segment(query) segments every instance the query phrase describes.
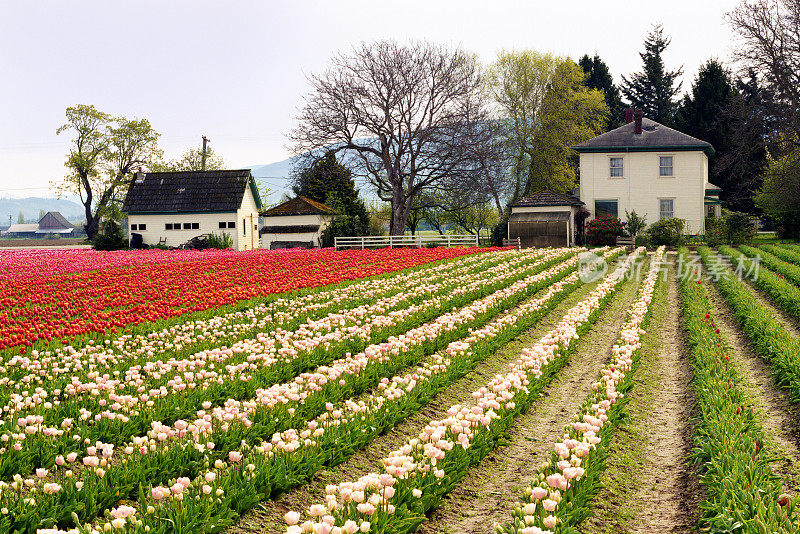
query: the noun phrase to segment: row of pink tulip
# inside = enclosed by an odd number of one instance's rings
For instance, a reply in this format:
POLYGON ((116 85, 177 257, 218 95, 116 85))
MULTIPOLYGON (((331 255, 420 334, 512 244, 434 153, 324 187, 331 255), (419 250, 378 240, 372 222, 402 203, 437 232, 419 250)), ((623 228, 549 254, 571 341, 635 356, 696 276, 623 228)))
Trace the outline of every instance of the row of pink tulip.
MULTIPOLYGON (((482 328, 475 330, 465 339, 451 342, 445 350, 432 356, 428 361, 405 375, 383 380, 377 391, 357 401, 347 400, 339 405, 328 404, 326 412, 316 419, 307 422, 303 430, 290 429, 274 435, 270 440, 254 447, 246 447, 239 451, 231 451, 227 459, 228 465, 221 461, 193 481, 185 480, 182 485, 177 479, 167 487, 154 487, 146 503, 139 503, 142 509, 150 511, 139 518, 130 518, 127 523, 131 531, 140 532, 143 526, 157 528, 155 523, 164 524, 159 518, 168 517, 179 518, 188 498, 196 497, 193 507, 207 506, 215 510, 219 508, 216 482, 232 479, 231 471, 253 473, 256 478, 269 476, 286 481, 311 474, 302 472, 303 466, 317 463, 320 458, 330 457, 330 450, 352 442, 354 435, 363 434, 363 427, 382 426, 396 422, 399 414, 410 406, 415 406, 413 399, 424 393, 444 378, 453 367, 465 366, 463 373, 478 360, 474 352, 498 339, 502 341, 504 335, 512 334, 516 326, 549 306, 549 302, 575 287, 579 277, 573 270, 579 258, 573 257, 567 262, 572 269, 572 274, 555 282, 548 282, 565 270, 560 264, 532 277, 540 285, 549 285, 544 293, 524 303, 511 313, 492 320, 482 328)), ((115 518, 109 515, 108 522, 113 522, 115 518)), ((515 289, 519 291, 523 287, 519 283, 515 289)), ((451 382, 456 375, 448 377, 451 382)))
POLYGON ((612 409, 623 395, 620 388, 633 367, 637 352, 641 346, 641 337, 645 334, 644 323, 649 316, 650 306, 662 265, 664 250, 663 245, 655 253, 636 300, 629 307, 627 320, 621 328, 617 343, 613 346, 611 361, 599 373, 599 380, 592 384, 592 390, 568 427, 569 431, 554 446, 552 457, 543 464, 526 489, 524 501, 516 503, 511 512, 513 521, 505 525, 495 524, 495 531, 501 534, 551 534, 558 524, 562 529, 577 528, 577 522, 585 516, 577 508, 585 508, 596 487, 595 480, 602 466, 597 463, 597 451, 610 437, 608 430, 609 416, 613 417, 612 409))

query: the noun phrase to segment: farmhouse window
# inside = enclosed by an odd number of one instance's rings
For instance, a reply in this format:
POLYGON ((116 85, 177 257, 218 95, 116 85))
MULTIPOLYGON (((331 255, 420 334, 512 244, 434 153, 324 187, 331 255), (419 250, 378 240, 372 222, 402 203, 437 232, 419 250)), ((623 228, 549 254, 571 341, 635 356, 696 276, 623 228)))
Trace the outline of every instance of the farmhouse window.
POLYGON ((595 217, 609 216, 616 217, 618 216, 618 200, 595 200, 595 217))
POLYGON ((673 177, 673 156, 659 156, 659 177, 673 177))
POLYGON ((227 228, 235 228, 235 221, 231 222, 228 222, 227 224, 227 228))
POLYGON ((145 231, 146 229, 146 224, 142 223, 141 222, 138 226, 138 229, 141 231, 145 231))
POLYGON ((659 206, 660 204, 659 212, 659 216, 661 220, 673 218, 674 214, 674 203, 673 199, 659 199, 659 206))
POLYGON ((246 235, 246 219, 243 218, 243 235, 247 236, 246 235))
POLYGON ((199 223, 191 223, 191 229, 199 229, 199 223))
POLYGON ((612 157, 609 159, 610 165, 610 177, 614 178, 615 177, 623 177, 623 157, 612 157))
POLYGON ((165 223, 165 229, 168 230, 172 230, 173 228, 173 224, 171 223, 165 223))
POLYGON ((183 223, 183 229, 191 229, 192 227, 192 223, 183 223))
POLYGON ((223 221, 218 223, 220 229, 224 229, 227 228, 227 223, 223 221))
POLYGON ((132 224, 130 225, 131 231, 136 231, 138 229, 138 225, 136 224, 132 224))

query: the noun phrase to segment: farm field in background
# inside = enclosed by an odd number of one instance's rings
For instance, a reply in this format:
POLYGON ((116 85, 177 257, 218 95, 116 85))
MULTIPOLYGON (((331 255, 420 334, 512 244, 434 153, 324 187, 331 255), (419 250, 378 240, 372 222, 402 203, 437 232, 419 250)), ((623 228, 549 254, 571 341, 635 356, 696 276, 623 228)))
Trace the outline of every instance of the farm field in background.
POLYGON ((693 251, 610 248, 512 249, 455 248, 348 251, 149 251, 104 253, 85 250, 0 251, 0 533, 357 533, 453 532, 514 534, 689 531, 696 526, 711 532, 798 532, 800 393, 800 245, 778 243, 693 251))

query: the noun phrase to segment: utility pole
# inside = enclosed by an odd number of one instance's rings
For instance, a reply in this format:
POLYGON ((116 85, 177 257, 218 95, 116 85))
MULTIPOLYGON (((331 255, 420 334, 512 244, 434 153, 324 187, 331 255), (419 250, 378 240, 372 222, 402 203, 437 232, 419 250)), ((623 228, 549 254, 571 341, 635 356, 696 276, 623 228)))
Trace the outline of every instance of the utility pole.
POLYGON ((206 167, 206 161, 207 143, 211 141, 204 134, 202 137, 203 144, 202 147, 201 166, 201 170, 205 171, 206 167))

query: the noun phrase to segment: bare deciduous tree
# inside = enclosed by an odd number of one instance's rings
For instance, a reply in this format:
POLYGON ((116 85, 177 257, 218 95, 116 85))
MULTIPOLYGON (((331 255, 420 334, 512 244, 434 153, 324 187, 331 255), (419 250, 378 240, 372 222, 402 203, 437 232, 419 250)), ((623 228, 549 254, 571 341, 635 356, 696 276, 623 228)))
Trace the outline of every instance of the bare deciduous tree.
POLYGON ((298 153, 313 153, 326 149, 346 153, 354 171, 372 185, 381 199, 391 203, 390 234, 402 234, 415 197, 425 189, 444 187, 463 187, 469 183, 473 187, 481 181, 482 167, 476 155, 485 151, 489 130, 473 127, 488 120, 481 94, 481 77, 478 62, 464 51, 421 42, 402 45, 391 40, 359 45, 350 53, 335 56, 329 69, 322 74, 309 77, 313 88, 298 117, 299 125, 288 135, 298 153))
POLYGON ((734 49, 734 57, 741 63, 743 70, 757 73, 764 88, 771 97, 764 100, 763 105, 768 116, 773 120, 784 141, 796 144, 800 130, 800 0, 756 0, 751 2, 744 1, 727 16, 730 24, 740 35, 742 45, 734 49))

